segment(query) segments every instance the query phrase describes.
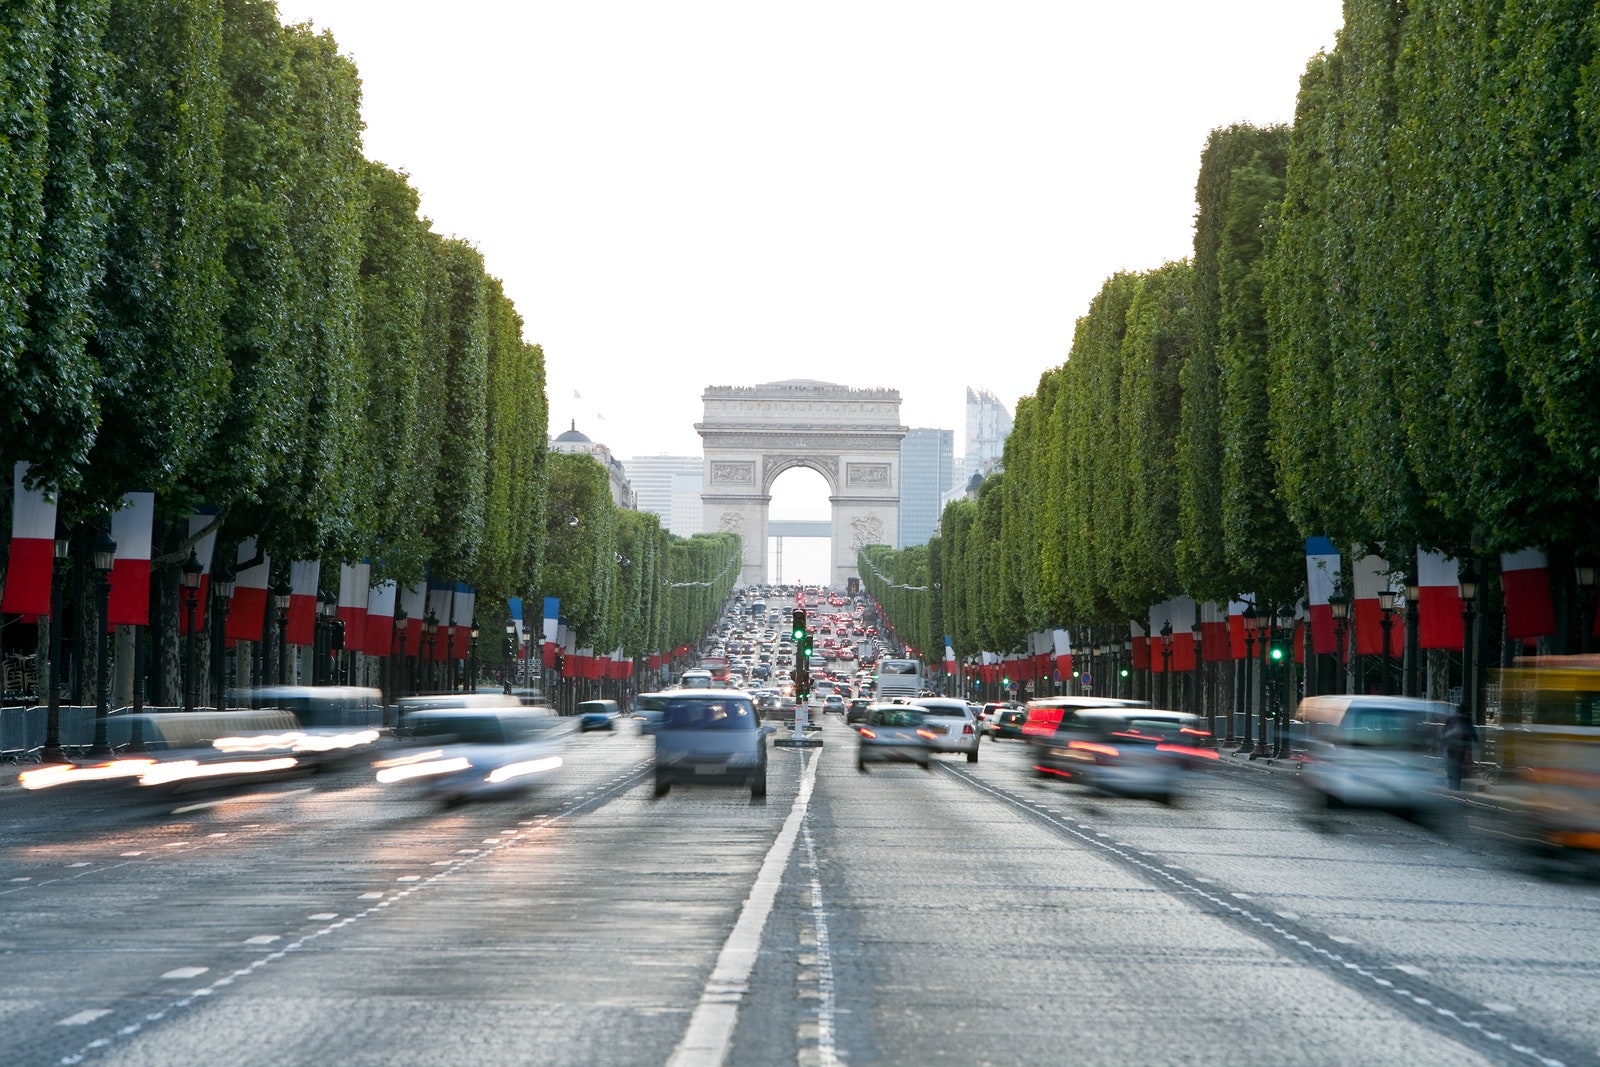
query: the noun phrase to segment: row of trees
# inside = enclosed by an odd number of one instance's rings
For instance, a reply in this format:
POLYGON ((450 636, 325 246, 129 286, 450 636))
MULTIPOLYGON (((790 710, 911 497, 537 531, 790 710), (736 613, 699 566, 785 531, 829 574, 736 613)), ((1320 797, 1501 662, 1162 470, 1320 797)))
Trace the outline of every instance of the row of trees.
MULTIPOLYGON (((472 245, 433 233, 405 176, 362 157, 359 75, 328 34, 281 24, 269 0, 22 0, 0 13, 0 94, 8 127, 0 148, 0 471, 26 460, 30 484, 54 488, 80 554, 127 491, 154 491, 157 501, 158 611, 175 627, 177 569, 192 541, 186 518, 203 504, 220 508, 219 560, 252 535, 284 573, 290 560, 372 560, 372 579, 467 581, 490 619, 510 595, 558 595, 595 647, 643 649, 711 621, 695 614, 701 594, 656 590, 710 579, 727 548, 719 542, 678 544, 643 516, 619 516, 586 470, 566 470, 552 487, 543 350, 523 340, 521 318, 472 245), (576 513, 594 519, 569 545, 567 519, 576 513)), ((336 589, 338 566, 323 566, 324 585, 336 589)))
POLYGON ((1417 546, 1493 564, 1497 553, 1538 546, 1548 551, 1559 604, 1571 602, 1573 556, 1596 550, 1600 460, 1600 245, 1594 189, 1600 186, 1600 111, 1595 108, 1600 21, 1591 6, 1562 0, 1351 0, 1336 50, 1309 62, 1292 127, 1216 129, 1200 159, 1194 258, 1109 279, 1077 325, 1068 362, 1043 374, 1035 394, 1020 401, 1001 474, 987 480, 975 500, 951 503, 930 547, 871 557, 891 586, 926 587, 927 607, 892 613, 904 640, 928 646, 948 632, 960 653, 1014 649, 1028 632, 1061 625, 1121 625, 1175 594, 1218 603, 1252 592, 1271 605, 1298 598, 1305 576, 1303 537, 1328 534, 1338 544, 1388 545, 1391 560, 1405 560, 1417 546))

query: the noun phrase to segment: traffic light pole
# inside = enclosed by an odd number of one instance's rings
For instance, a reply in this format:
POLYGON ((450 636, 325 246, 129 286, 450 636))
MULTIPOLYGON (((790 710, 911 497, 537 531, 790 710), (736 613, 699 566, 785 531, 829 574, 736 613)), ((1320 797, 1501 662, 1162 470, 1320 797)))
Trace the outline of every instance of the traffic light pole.
POLYGON ((793 732, 789 738, 780 738, 774 743, 781 747, 821 747, 822 739, 806 737, 808 722, 808 702, 811 690, 810 657, 813 645, 811 635, 808 630, 805 609, 797 607, 792 613, 791 635, 796 651, 796 665, 793 675, 795 687, 795 712, 793 732))

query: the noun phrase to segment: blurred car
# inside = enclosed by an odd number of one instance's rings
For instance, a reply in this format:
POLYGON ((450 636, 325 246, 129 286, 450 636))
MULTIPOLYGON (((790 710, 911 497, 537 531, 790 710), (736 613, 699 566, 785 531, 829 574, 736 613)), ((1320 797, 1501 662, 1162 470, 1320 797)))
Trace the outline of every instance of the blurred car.
POLYGON ((934 734, 931 743, 935 751, 964 753, 969 763, 978 762, 980 737, 977 716, 971 705, 959 698, 921 697, 912 703, 924 712, 924 726, 934 734))
POLYGON ((1443 728, 1455 709, 1448 703, 1417 698, 1343 695, 1305 697, 1298 706, 1294 728, 1307 755, 1299 778, 1324 805, 1368 807, 1406 814, 1420 814, 1442 803, 1443 761, 1439 754, 1443 728))
POLYGON ((448 808, 467 800, 530 789, 545 783, 564 762, 565 739, 571 727, 546 709, 514 707, 424 707, 403 715, 400 732, 409 750, 375 763, 379 783, 404 784, 426 797, 439 800, 448 808))
POLYGON ((986 705, 981 716, 981 727, 983 734, 991 739, 1012 738, 1021 739, 1022 729, 1027 717, 1026 709, 1019 705, 992 703, 986 705))
POLYGON ((1215 749, 1200 747, 1211 737, 1200 718, 1186 713, 1135 707, 1085 709, 1079 712, 1051 741, 1049 755, 1059 769, 1059 775, 1107 794, 1147 798, 1170 804, 1187 789, 1188 773, 1218 758, 1215 749))
POLYGON ((842 715, 845 713, 846 705, 844 698, 836 692, 826 696, 823 701, 823 711, 836 713, 842 715))
POLYGON ((576 708, 579 732, 604 731, 614 731, 616 721, 622 716, 617 701, 608 699, 598 699, 580 702, 576 708))
POLYGON ((767 739, 776 728, 760 724, 751 697, 738 691, 701 689, 641 694, 634 706, 653 716, 642 723, 641 730, 655 737, 654 794, 662 797, 675 783, 721 783, 748 786, 754 798, 767 795, 767 739))
POLYGON ((1090 711, 1105 709, 1142 708, 1149 706, 1144 702, 1127 699, 1069 695, 1037 699, 1028 703, 1022 728, 1022 739, 1030 744, 1033 769, 1037 776, 1069 778, 1082 771, 1082 761, 1068 760, 1057 754, 1066 751, 1067 743, 1073 739, 1072 731, 1079 716, 1090 711))
POLYGON ((871 762, 913 762, 925 769, 930 769, 936 735, 926 724, 924 711, 914 706, 895 704, 873 704, 864 710, 864 720, 857 728, 859 738, 857 768, 864 773, 871 762))
POLYGON ((849 700, 845 714, 846 723, 850 725, 856 725, 866 721, 867 714, 872 702, 869 698, 859 697, 849 700))

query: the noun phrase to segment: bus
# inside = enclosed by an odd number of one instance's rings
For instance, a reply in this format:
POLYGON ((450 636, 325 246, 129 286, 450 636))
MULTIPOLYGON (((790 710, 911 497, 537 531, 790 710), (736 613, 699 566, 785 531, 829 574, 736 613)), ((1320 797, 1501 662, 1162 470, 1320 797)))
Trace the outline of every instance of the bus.
POLYGON ((876 668, 874 697, 879 700, 887 700, 897 697, 917 697, 923 689, 922 666, 918 659, 881 659, 876 668))
POLYGON ((1493 791, 1512 820, 1517 843, 1543 851, 1600 853, 1600 655, 1520 657, 1512 667, 1499 671, 1502 705, 1499 761, 1500 777, 1493 791))

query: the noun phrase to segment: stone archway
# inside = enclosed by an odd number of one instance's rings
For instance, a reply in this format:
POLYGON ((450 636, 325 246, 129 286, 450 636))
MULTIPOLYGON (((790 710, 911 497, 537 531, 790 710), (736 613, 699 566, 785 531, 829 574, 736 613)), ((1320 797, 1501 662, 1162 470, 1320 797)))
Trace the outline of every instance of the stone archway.
POLYGON ((695 425, 704 442, 704 485, 702 497, 708 529, 740 533, 744 540, 740 585, 767 584, 768 512, 773 482, 785 471, 800 465, 816 471, 829 483, 831 512, 831 585, 841 589, 857 574, 856 555, 864 544, 896 544, 898 533, 899 445, 908 428, 900 424, 897 389, 860 389, 812 380, 791 380, 754 386, 710 386, 703 395, 704 419, 695 425))

